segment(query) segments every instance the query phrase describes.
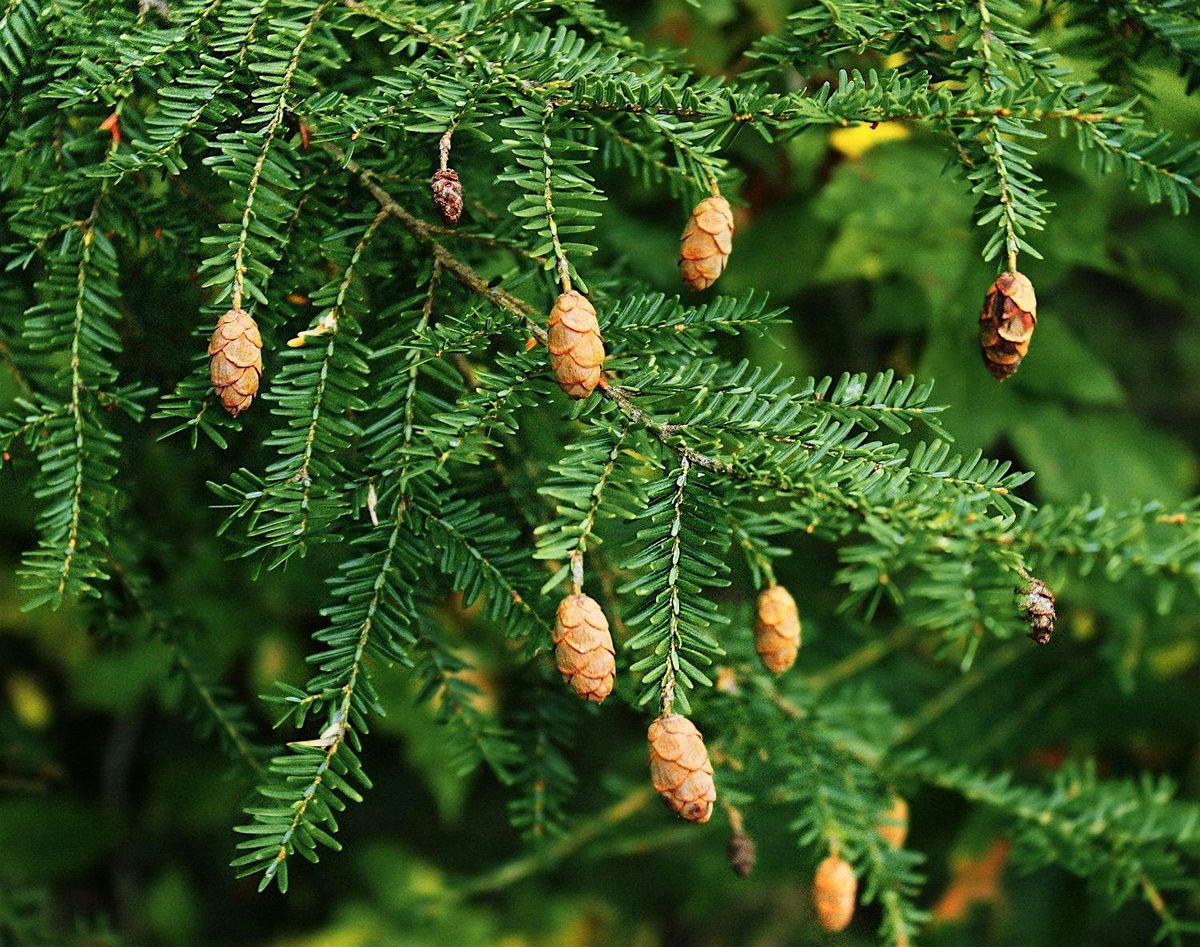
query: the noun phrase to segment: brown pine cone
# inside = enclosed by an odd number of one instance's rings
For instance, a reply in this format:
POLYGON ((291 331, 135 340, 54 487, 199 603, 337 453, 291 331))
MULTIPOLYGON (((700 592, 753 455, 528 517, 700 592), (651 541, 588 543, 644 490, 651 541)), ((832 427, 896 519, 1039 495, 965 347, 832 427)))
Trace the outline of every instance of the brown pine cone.
POLYGON ((756 862, 756 847, 752 838, 743 831, 734 831, 728 839, 726 851, 727 859, 734 872, 740 877, 747 878, 752 872, 756 862))
POLYGON ((671 809, 687 820, 700 823, 706 823, 711 816, 716 795, 712 766, 701 735, 693 723, 683 715, 671 714, 654 720, 648 730, 651 778, 655 789, 666 801, 671 809))
POLYGON ((261 352, 262 340, 256 322, 245 310, 234 308, 225 313, 218 321, 208 347, 211 381, 226 410, 234 417, 249 407, 258 391, 263 367, 261 352))
POLYGON ((761 592, 757 600, 754 628, 755 648, 764 667, 773 674, 780 674, 789 669, 795 662, 801 640, 801 627, 796 603, 787 589, 779 585, 771 585, 761 592))
POLYGON ((909 805, 900 795, 893 795, 892 805, 884 815, 883 819, 876 827, 878 834, 894 849, 902 848, 907 837, 909 825, 909 805))
POLYGON ((577 695, 591 702, 600 703, 612 692, 615 676, 615 652, 607 620, 597 602, 585 594, 577 593, 563 597, 557 611, 557 619, 552 632, 557 666, 565 681, 577 695))
POLYGON ((688 288, 697 291, 706 289, 713 284, 723 271, 731 252, 734 227, 732 210, 724 197, 713 196, 703 200, 696 205, 682 233, 679 266, 682 278, 688 288))
POLYGON ((588 299, 577 291, 571 290, 559 295, 549 315, 547 344, 550 354, 552 368, 560 385, 569 396, 578 399, 588 397, 599 383, 605 358, 605 352, 595 310, 588 299))
POLYGON ((814 907, 821 927, 828 932, 841 932, 849 925, 853 917, 857 888, 857 880, 851 865, 837 855, 830 855, 820 863, 814 876, 813 895, 814 907))
POLYGON ((431 181, 431 188, 434 204, 448 225, 455 225, 459 221, 463 208, 463 194, 461 182, 456 171, 449 168, 437 170, 431 181))
POLYGON ((1028 278, 1019 272, 1005 272, 999 276, 986 294, 980 317, 979 337, 985 365, 994 378, 1002 382, 1014 374, 1028 351, 1031 338, 1037 322, 1035 291, 1028 278))
POLYGON ((1029 637, 1041 646, 1049 643, 1053 634, 1056 615, 1055 600, 1052 592, 1044 582, 1036 578, 1031 580, 1022 600, 1025 616, 1030 626, 1029 637))

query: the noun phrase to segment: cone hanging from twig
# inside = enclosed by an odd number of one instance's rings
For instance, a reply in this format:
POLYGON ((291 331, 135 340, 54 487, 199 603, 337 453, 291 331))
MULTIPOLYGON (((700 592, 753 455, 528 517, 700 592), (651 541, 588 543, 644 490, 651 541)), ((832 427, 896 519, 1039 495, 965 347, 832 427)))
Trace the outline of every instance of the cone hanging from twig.
POLYGON ((827 931, 838 932, 848 927, 853 917, 857 890, 857 879, 850 864, 839 856, 831 854, 820 863, 814 876, 813 893, 814 907, 821 927, 827 931))
POLYGON ((742 830, 735 830, 731 834, 727 842, 726 852, 727 860, 735 873, 742 878, 747 878, 752 872, 756 862, 756 847, 752 838, 742 830))
POLYGON ((704 823, 711 817, 716 796, 712 765, 701 735, 693 723, 683 715, 669 714, 654 720, 648 731, 651 776, 654 787, 674 811, 689 821, 704 823))
POLYGON ((712 285, 724 270, 732 249, 734 226, 732 210, 724 197, 717 195, 701 200, 695 207, 682 233, 679 264, 682 279, 689 289, 700 292, 712 285))
POLYGON ((431 181, 431 190, 435 206, 447 224, 453 226, 459 221, 463 208, 463 191, 460 179, 456 171, 450 168, 444 168, 436 171, 431 181))
POLYGON ((979 336, 983 358, 988 371, 999 381, 1003 382, 1014 374, 1028 351, 1032 335, 1037 322, 1035 293, 1032 284, 1026 276, 1016 271, 1002 273, 987 292, 980 317, 979 336))
POLYGON ((1039 579, 1032 578, 1024 592, 1022 601, 1025 617, 1030 627, 1029 637, 1041 646, 1049 643, 1053 634, 1056 617, 1055 598, 1048 586, 1039 579))
POLYGON ((600 703, 612 692, 615 678, 615 653, 608 622, 597 602, 586 594, 576 593, 563 598, 558 608, 556 622, 552 632, 557 666, 565 681, 577 695, 591 702, 600 703))
POLYGON ((234 416, 249 407, 258 391, 263 367, 261 351, 263 343, 256 322, 244 309, 234 308, 222 315, 216 326, 208 346, 211 382, 227 412, 234 416))
POLYGON ((907 801, 897 794, 892 796, 892 803, 882 820, 876 827, 878 834, 894 849, 902 848, 907 837, 909 825, 909 807, 907 801))
POLYGON ((801 626, 796 603, 787 589, 780 585, 771 585, 762 591, 757 599, 754 626, 755 648, 764 667, 773 674, 780 674, 789 669, 795 662, 801 640, 801 626))
POLYGON ((570 290, 559 295, 549 315, 547 341, 553 371, 562 389, 571 397, 580 399, 589 396, 600 381, 605 355, 604 347, 595 310, 589 300, 578 291, 570 290))

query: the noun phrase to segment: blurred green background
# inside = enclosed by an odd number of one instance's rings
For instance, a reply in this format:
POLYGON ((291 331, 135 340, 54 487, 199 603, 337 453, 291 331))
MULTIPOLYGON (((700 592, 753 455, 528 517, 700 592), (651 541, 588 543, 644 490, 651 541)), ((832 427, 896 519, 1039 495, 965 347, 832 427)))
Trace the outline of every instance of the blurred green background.
MULTIPOLYGON (((834 943, 810 924, 807 887, 786 822, 755 825, 760 867, 749 882, 735 878, 723 860, 724 826, 684 827, 635 793, 644 777, 643 720, 627 708, 605 706, 610 726, 587 729, 573 756, 582 784, 571 804, 581 835, 543 852, 524 848, 506 820, 504 791, 492 779, 456 779, 431 711, 386 674, 379 677, 391 711, 373 733, 367 761, 376 789, 342 819, 344 852, 294 872, 287 899, 231 878, 232 832, 250 782, 180 715, 169 647, 151 640, 114 640, 77 610, 19 612, 13 569, 34 533, 20 457, 0 480, 0 944, 275 945, 279 947, 368 947, 372 945, 769 945, 834 943), (634 811, 620 821, 600 814, 623 799, 634 811)), ((1051 136, 1039 165, 1056 208, 1038 244, 1046 259, 1021 261, 1038 290, 1040 321, 1030 355, 1013 381, 998 387, 980 365, 976 344, 977 307, 994 271, 981 260, 968 187, 946 170, 946 147, 913 126, 811 132, 781 149, 743 135, 730 153, 744 176, 736 246, 722 291, 764 290, 789 309, 789 322, 746 354, 797 375, 893 369, 937 379, 935 401, 951 404, 946 423, 964 450, 980 448, 1038 472, 1030 493, 1038 501, 1182 499, 1196 493, 1200 434, 1200 226, 1132 196, 1118 175, 1100 179, 1081 170, 1074 145, 1051 136)), ((1078 648, 1081 665, 1038 685, 998 675, 956 713, 931 725, 930 741, 948 747, 982 744, 978 758, 1036 775, 1071 753, 1095 753, 1105 774, 1148 768, 1173 774, 1191 799, 1200 788, 1200 623, 1195 615, 1160 621, 1149 603, 1097 583, 1065 597, 1064 649, 1104 633, 1102 648, 1078 648)), ((213 534, 220 519, 203 484, 245 464, 253 446, 238 443, 225 453, 144 437, 132 447, 139 472, 128 497, 131 514, 155 526, 165 568, 156 580, 163 597, 184 607, 197 650, 252 706, 256 725, 267 734, 271 712, 253 699, 279 679, 300 680, 333 552, 325 547, 256 583, 213 534)), ((1084 897, 1082 883, 1054 869, 1024 877, 1008 868, 1006 843, 994 822, 947 795, 929 792, 915 798, 911 845, 930 853, 926 902, 935 916, 926 943, 937 945, 1148 945, 1154 927, 1148 911, 1135 905, 1114 915, 1084 897)), ((609 7, 650 41, 679 47, 701 72, 738 71, 748 42, 780 26, 791 4, 779 0, 629 1, 609 7)), ((610 198, 601 227, 649 286, 675 292, 672 258, 684 212, 616 173, 601 173, 610 198)), ((847 649, 836 636, 863 634, 837 619, 830 550, 804 547, 780 577, 796 591, 814 644, 801 653, 800 671, 812 671, 847 649)), ((1151 73, 1154 121, 1187 139, 1200 134, 1200 98, 1185 98, 1181 81, 1164 68, 1151 73)), ((474 634, 477 616, 448 607, 442 618, 480 658, 482 700, 502 700, 503 655, 494 635, 474 634)), ((930 689, 915 662, 890 669, 890 688, 930 689)), ((182 373, 188 356, 163 344, 161 384, 182 373)), ((844 945, 873 943, 869 908, 860 933, 835 938, 844 945)), ((152 311, 160 288, 147 285, 141 304, 152 311)), ((0 404, 13 394, 0 374, 0 404)))

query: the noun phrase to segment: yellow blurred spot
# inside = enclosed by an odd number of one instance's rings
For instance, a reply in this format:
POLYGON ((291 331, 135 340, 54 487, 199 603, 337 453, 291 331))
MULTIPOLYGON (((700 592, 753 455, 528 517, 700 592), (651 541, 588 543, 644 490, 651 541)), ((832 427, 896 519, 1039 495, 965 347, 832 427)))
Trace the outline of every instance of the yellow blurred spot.
POLYGON ((341 929, 326 929, 312 935, 303 935, 294 939, 288 939, 280 942, 280 947, 368 947, 368 945, 378 943, 372 931, 360 928, 357 924, 341 929))
POLYGON ((1198 655, 1197 645, 1193 641, 1181 640, 1168 646, 1160 647, 1152 651, 1148 658, 1148 662, 1156 675, 1163 678, 1176 676, 1183 673, 1197 661, 1198 655))
POLYGON ((261 639, 258 657, 258 672, 267 678, 277 678, 283 675, 290 655, 285 644, 279 637, 273 635, 261 639))
POLYGON ((1094 613, 1088 610, 1078 609, 1070 611, 1069 626, 1077 640, 1088 640, 1094 637, 1096 633, 1096 623, 1094 613))
POLYGON ((18 674, 9 679, 7 687, 9 697, 16 715, 25 726, 37 730, 45 729, 52 720, 52 706, 49 699, 38 683, 28 675, 18 674))
POLYGON ((857 160, 873 147, 885 142, 905 139, 911 134, 907 126, 894 122, 885 122, 876 124, 860 124, 845 128, 836 129, 830 132, 829 143, 833 148, 852 160, 857 160))
POLYGON ((897 52, 886 57, 883 63, 885 69, 895 69, 906 64, 909 60, 908 54, 903 52, 897 52))
POLYGON ((408 892, 423 898, 433 898, 445 896, 447 890, 445 879, 441 872, 429 865, 419 865, 414 867, 409 878, 408 892))

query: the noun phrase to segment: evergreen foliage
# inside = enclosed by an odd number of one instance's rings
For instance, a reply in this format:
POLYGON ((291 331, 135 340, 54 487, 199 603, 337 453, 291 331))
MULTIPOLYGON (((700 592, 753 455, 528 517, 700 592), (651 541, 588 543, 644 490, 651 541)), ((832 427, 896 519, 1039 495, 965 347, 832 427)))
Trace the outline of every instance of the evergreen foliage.
MULTIPOLYGON (((385 727, 399 686, 445 727, 440 759, 459 781, 480 768, 505 787, 510 822, 547 861, 569 852, 581 746, 614 710, 581 707, 562 690, 548 652, 556 602, 571 581, 601 602, 618 640, 618 701, 639 719, 673 711, 693 717, 711 746, 719 792, 753 823, 783 811, 799 847, 798 878, 834 849, 854 865, 881 944, 914 945, 929 917, 924 856, 888 845, 878 828, 893 786, 960 797, 1010 825, 1019 864, 1078 874, 1112 908, 1139 898, 1170 944, 1200 935, 1200 809, 1163 776, 1103 777, 1093 762, 1071 763, 1042 783, 924 738, 924 726, 1003 668, 1031 658, 1020 594, 1035 577, 1070 594, 1088 582, 1153 605, 1156 620, 1186 622, 1200 604, 1200 499, 1041 502, 1025 470, 955 442, 932 383, 892 369, 799 378, 762 358, 763 341, 792 318, 759 290, 681 301, 640 279, 648 264, 673 272, 675 248, 641 243, 617 204, 632 179, 672 221, 713 192, 736 200, 746 172, 735 148, 799 148, 815 134, 887 123, 930 136, 970 201, 980 233, 979 296, 997 271, 1045 254, 1057 191, 1040 167, 1041 151, 1066 138, 1088 172, 1109 173, 1179 215, 1200 192, 1200 143, 1161 129, 1143 101, 1149 71, 1165 60, 1192 87, 1200 81, 1200 15, 1192 2, 803 2, 780 29, 753 42, 737 78, 700 76, 639 41, 591 0, 181 0, 178 4, 0 0, 1 354, 13 372, 13 397, 0 418, 0 446, 36 512, 36 541, 21 561, 24 606, 57 608, 80 600, 97 629, 164 648, 189 714, 254 780, 232 863, 238 874, 282 890, 340 842, 342 813, 372 790, 371 730, 385 727), (328 584, 304 677, 283 674, 269 698, 284 747, 268 754, 221 661, 197 645, 180 603, 159 590, 172 567, 145 539, 156 515, 138 489, 143 445, 158 438, 209 488, 226 561, 216 579, 229 623, 256 625, 242 573, 269 584, 308 557, 328 584), (799 550, 834 579, 840 622, 869 623, 871 640, 808 674, 772 679, 754 663, 747 606, 799 550), (594 301, 608 353, 606 382, 581 403, 563 397, 546 363, 545 312, 571 286, 594 301), (226 309, 246 308, 263 331, 263 398, 236 420, 212 397, 203 346, 226 309), (846 678, 904 648, 923 657, 918 709, 894 688, 846 685, 846 678), (461 175, 467 208, 458 230, 434 221, 427 179, 441 159, 461 175), (131 360, 123 349, 147 336, 187 358, 131 360), (502 700, 480 678, 486 648, 509 669, 502 700), (487 630, 486 646, 451 632, 448 612, 487 630), (157 295, 150 322, 140 292, 157 295)), ((1094 671, 1133 681, 1128 652, 1114 644, 1094 671)), ((0 907, 18 921, 33 909, 16 898, 0 907)), ((807 266, 787 245, 778 265, 807 266)))

